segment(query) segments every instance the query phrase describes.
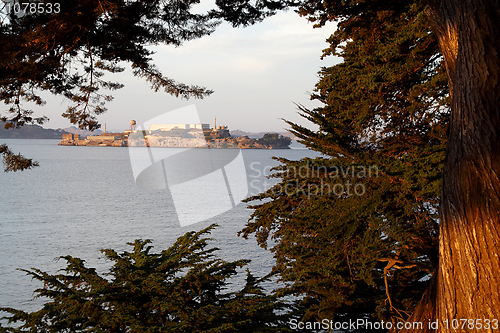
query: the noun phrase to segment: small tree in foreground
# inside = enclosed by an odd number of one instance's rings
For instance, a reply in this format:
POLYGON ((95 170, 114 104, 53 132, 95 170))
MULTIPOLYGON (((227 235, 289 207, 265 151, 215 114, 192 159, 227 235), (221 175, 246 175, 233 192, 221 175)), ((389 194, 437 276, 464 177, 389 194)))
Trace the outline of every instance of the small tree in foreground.
POLYGON ((133 251, 120 253, 110 249, 102 250, 106 258, 114 262, 106 277, 99 275, 94 268, 86 267, 83 260, 69 256, 60 257, 68 263, 62 274, 51 275, 38 269, 25 270, 30 276, 44 283, 44 287, 35 291, 37 297, 46 297, 50 299, 39 311, 30 313, 10 308, 0 308, 0 310, 12 314, 6 318, 10 324, 17 324, 16 328, 0 328, 0 331, 11 332, 219 332, 284 332, 285 318, 276 313, 282 313, 285 305, 273 296, 266 296, 259 284, 267 278, 256 278, 247 270, 246 283, 241 290, 234 292, 224 292, 230 277, 237 274, 236 270, 248 264, 249 260, 227 262, 215 257, 216 248, 205 249, 210 239, 201 237, 215 227, 213 225, 198 232, 189 232, 180 238, 169 248, 159 253, 151 253, 151 240, 137 240, 129 245, 133 246, 133 251))

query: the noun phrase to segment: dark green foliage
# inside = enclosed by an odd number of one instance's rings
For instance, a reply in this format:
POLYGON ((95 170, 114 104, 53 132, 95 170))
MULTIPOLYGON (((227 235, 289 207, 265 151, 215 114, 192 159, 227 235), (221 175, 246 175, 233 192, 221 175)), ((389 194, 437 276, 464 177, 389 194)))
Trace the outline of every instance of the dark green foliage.
POLYGON ((265 18, 274 15, 279 10, 285 10, 289 7, 295 6, 298 2, 297 1, 281 0, 276 1, 262 0, 215 0, 219 10, 214 14, 235 26, 246 26, 254 24, 261 21, 265 18))
POLYGON ((101 94, 100 89, 114 90, 121 88, 122 84, 102 80, 103 73, 118 73, 124 70, 120 63, 130 62, 134 75, 145 78, 156 92, 161 89, 170 94, 186 98, 208 96, 212 91, 199 87, 180 84, 164 76, 151 62, 152 52, 146 46, 162 43, 178 46, 183 42, 212 33, 219 22, 208 14, 193 14, 190 9, 200 1, 127 1, 113 0, 109 1, 89 0, 81 1, 69 0, 61 2, 59 12, 16 15, 12 10, 11 15, 2 14, 0 25, 0 99, 10 106, 10 116, 1 118, 9 124, 20 126, 26 123, 43 122, 46 118, 33 116, 30 110, 23 109, 22 101, 30 101, 39 104, 44 103, 36 91, 45 90, 67 98, 74 103, 63 115, 79 127, 93 130, 99 127, 95 116, 105 112, 104 102, 111 100, 113 96, 101 94))
MULTIPOLYGON (((191 97, 202 98, 210 95, 212 91, 202 87, 180 83, 164 76, 152 62, 152 52, 148 47, 152 45, 165 44, 179 47, 183 42, 211 34, 219 23, 216 13, 196 14, 191 10, 200 0, 179 1, 149 0, 132 1, 112 0, 69 0, 61 1, 45 0, 41 11, 24 11, 26 7, 22 6, 14 11, 14 2, 1 2, 0 7, 0 98, 7 106, 7 112, 0 115, 6 129, 13 127, 18 128, 26 124, 42 124, 49 119, 44 116, 35 116, 33 111, 25 107, 26 103, 45 104, 39 92, 46 91, 65 98, 72 103, 62 115, 82 129, 94 130, 100 127, 96 117, 106 111, 105 104, 113 99, 112 95, 102 90, 114 91, 123 87, 122 83, 105 80, 104 74, 123 72, 125 63, 130 64, 133 74, 146 80, 154 91, 162 90, 169 94, 187 99, 191 97)), ((24 168, 13 164, 5 167, 11 170, 24 168)), ((32 2, 38 5, 39 1, 28 0, 22 3, 32 2)))
POLYGON ((19 328, 3 328, 8 332, 184 332, 284 332, 286 315, 280 316, 278 312, 283 313, 284 304, 273 296, 267 296, 260 285, 266 278, 256 278, 247 270, 246 284, 240 291, 224 292, 229 283, 228 279, 237 274, 237 270, 248 264, 248 259, 229 262, 217 258, 214 254, 217 248, 206 249, 209 239, 201 237, 212 229, 213 225, 199 232, 190 232, 181 237, 169 248, 159 253, 152 253, 149 240, 137 240, 129 245, 133 247, 133 251, 120 253, 110 249, 102 250, 106 258, 114 263, 106 276, 99 275, 95 269, 85 267, 83 260, 68 256, 62 257, 68 264, 61 274, 51 275, 38 269, 26 270, 27 274, 44 283, 44 287, 35 291, 38 297, 46 297, 50 299, 41 310, 31 313, 3 307, 2 311, 10 313, 9 322, 22 324, 19 328))
POLYGON ((278 184, 266 192, 251 198, 255 211, 242 234, 246 237, 254 233, 260 245, 267 248, 270 239, 277 262, 274 270, 291 286, 279 293, 301 296, 305 320, 332 319, 336 321, 361 318, 394 322, 407 319, 419 301, 437 264, 438 220, 441 173, 445 154, 446 134, 449 117, 446 77, 436 39, 426 24, 423 3, 361 1, 306 1, 299 12, 321 26, 328 20, 338 20, 338 29, 328 41, 330 45, 323 55, 340 55, 344 61, 338 65, 322 69, 313 99, 323 102, 323 106, 312 110, 301 107, 302 115, 320 128, 316 131, 291 123, 293 131, 306 146, 325 155, 321 158, 292 161, 283 159, 274 176, 281 179, 278 184))
MULTIPOLYGON (((82 129, 94 130, 100 127, 96 117, 106 111, 106 103, 113 99, 112 94, 103 91, 112 91, 122 88, 123 84, 103 79, 105 74, 123 72, 125 63, 130 64, 133 74, 146 80, 155 92, 161 90, 178 98, 204 98, 213 92, 203 87, 183 84, 164 76, 152 61, 152 52, 148 46, 163 44, 179 47, 183 42, 211 34, 223 19, 237 25, 246 25, 255 23, 287 6, 289 1, 230 1, 216 0, 217 7, 205 13, 197 13, 193 8, 200 0, 143 0, 133 1, 111 0, 67 0, 63 1, 45 0, 41 3, 42 10, 23 12, 27 8, 23 5, 14 12, 14 2, 3 1, 0 5, 0 98, 7 106, 7 114, 0 115, 6 129, 13 127, 18 128, 26 124, 42 124, 49 119, 42 115, 36 116, 33 111, 25 107, 26 103, 45 104, 39 92, 47 91, 55 95, 62 96, 72 103, 62 115, 82 129)), ((22 169, 22 166, 8 165, 7 169, 22 169)), ((38 5, 40 1, 28 0, 23 2, 38 5)))

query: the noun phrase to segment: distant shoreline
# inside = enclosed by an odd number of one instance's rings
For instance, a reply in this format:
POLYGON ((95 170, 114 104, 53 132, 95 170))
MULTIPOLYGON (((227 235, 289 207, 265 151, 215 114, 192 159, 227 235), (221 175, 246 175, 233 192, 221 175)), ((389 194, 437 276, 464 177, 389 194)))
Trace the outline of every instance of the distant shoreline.
MULTIPOLYGON (((64 134, 77 134, 83 136, 93 136, 100 135, 103 133, 100 129, 92 132, 85 130, 79 129, 73 126, 71 127, 60 129, 62 128, 56 129, 44 128, 38 125, 25 125, 18 129, 12 128, 8 129, 4 129, 5 122, 0 122, 0 139, 49 139, 60 140, 63 133, 64 134)), ((259 139, 267 133, 276 133, 290 138, 296 141, 298 137, 286 131, 256 132, 250 132, 238 130, 234 131, 230 131, 232 137, 240 137, 247 136, 252 139, 259 139)))

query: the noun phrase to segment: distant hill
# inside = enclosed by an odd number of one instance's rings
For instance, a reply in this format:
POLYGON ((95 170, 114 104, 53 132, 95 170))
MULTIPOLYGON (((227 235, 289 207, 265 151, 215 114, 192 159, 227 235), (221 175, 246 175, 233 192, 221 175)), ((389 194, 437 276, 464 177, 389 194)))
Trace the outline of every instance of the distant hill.
POLYGON ((38 125, 25 125, 18 129, 13 128, 7 129, 4 128, 5 122, 0 122, 0 139, 61 139, 63 134, 67 134, 68 132, 64 130, 58 129, 45 129, 38 125))
MULTIPOLYGON (((102 130, 91 131, 79 129, 74 126, 62 129, 45 129, 38 125, 26 125, 18 129, 9 128, 7 131, 4 127, 5 123, 0 121, 0 139, 61 139, 63 134, 69 134, 67 133, 78 134, 83 137, 102 134, 102 130)), ((230 131, 231 136, 238 137, 248 136, 249 138, 256 139, 261 138, 268 132, 259 132, 255 133, 238 130, 230 131)), ((296 138, 294 135, 288 132, 277 133, 295 140, 296 138)))

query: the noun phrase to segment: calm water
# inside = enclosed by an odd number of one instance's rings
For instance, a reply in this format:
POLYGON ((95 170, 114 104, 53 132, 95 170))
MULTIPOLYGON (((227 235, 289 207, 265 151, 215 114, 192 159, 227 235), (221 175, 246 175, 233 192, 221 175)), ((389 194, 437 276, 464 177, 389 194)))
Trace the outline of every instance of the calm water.
MULTIPOLYGON (((0 305, 33 311, 39 308, 42 300, 32 300, 33 290, 41 286, 16 268, 28 269, 34 267, 53 273, 65 266, 63 261, 58 262, 54 259, 65 254, 85 259, 88 265, 102 271, 109 267, 109 263, 104 261, 99 250, 103 248, 112 248, 119 251, 131 249, 125 243, 140 239, 152 239, 157 252, 171 245, 177 237, 191 230, 199 230, 213 223, 220 225, 210 236, 217 240, 213 244, 221 249, 219 255, 225 260, 251 259, 250 270, 259 276, 268 273, 273 264, 272 254, 257 247, 254 239, 244 240, 236 235, 244 226, 251 213, 242 202, 231 209, 207 220, 181 227, 174 203, 169 190, 139 187, 134 179, 128 149, 115 147, 73 147, 57 146, 58 140, 0 140, 0 143, 7 143, 12 150, 39 161, 41 166, 29 171, 13 173, 0 172, 0 204, 0 305)), ((285 150, 242 150, 249 194, 254 194, 269 187, 271 182, 264 177, 270 167, 278 164, 270 157, 279 156, 294 159, 318 154, 305 149, 285 150)), ((186 167, 178 176, 188 179, 198 177, 200 166, 193 163, 192 167, 186 167)), ((221 157, 234 155, 234 150, 213 150, 212 159, 216 161, 221 157)), ((205 194, 216 205, 224 195, 215 190, 205 194)), ((197 201, 187 197, 183 203, 202 213, 206 208, 197 206, 197 201)), ((217 167, 219 163, 212 161, 210 165, 217 167)))

